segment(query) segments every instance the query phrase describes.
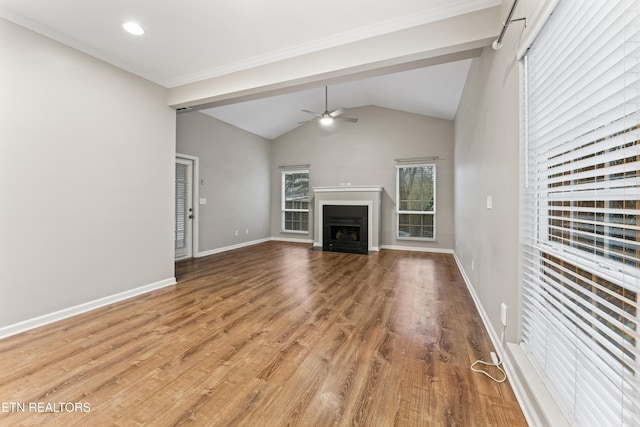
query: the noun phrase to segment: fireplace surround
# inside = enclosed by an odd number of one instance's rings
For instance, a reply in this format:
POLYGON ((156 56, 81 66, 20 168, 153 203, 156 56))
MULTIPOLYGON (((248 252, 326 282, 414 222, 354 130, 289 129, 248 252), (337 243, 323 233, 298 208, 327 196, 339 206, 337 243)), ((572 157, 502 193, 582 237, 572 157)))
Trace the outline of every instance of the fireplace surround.
POLYGON ((347 207, 347 214, 338 214, 334 216, 341 220, 334 223, 334 240, 340 240, 339 246, 350 246, 355 247, 354 236, 360 242, 357 249, 349 248, 341 249, 348 252, 365 253, 379 250, 381 200, 382 186, 347 186, 323 187, 314 187, 314 213, 313 217, 314 231, 314 248, 320 250, 337 250, 335 245, 330 249, 325 247, 325 217, 324 212, 326 206, 347 207), (355 224, 354 216, 361 219, 355 224), (340 230, 340 236, 336 235, 340 230), (361 212, 352 213, 358 210, 361 212))

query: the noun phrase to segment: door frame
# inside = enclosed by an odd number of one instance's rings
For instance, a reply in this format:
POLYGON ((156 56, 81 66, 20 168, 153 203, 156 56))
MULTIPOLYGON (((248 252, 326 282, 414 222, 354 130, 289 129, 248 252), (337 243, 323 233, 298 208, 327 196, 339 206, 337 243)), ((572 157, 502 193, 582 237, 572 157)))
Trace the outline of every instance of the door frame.
MULTIPOLYGON (((177 152, 175 158, 191 161, 193 163, 192 178, 193 178, 191 183, 192 197, 193 220, 190 227, 186 228, 191 235, 191 257, 197 258, 199 255, 198 249, 199 211, 199 188, 200 184, 199 165, 199 157, 178 153, 177 152)), ((175 175, 174 177, 174 187, 175 185, 175 175)), ((174 190, 174 198, 175 196, 175 188, 174 190)), ((187 258, 179 258, 183 260, 187 258)), ((174 218, 174 225, 175 223, 175 216, 174 218)))

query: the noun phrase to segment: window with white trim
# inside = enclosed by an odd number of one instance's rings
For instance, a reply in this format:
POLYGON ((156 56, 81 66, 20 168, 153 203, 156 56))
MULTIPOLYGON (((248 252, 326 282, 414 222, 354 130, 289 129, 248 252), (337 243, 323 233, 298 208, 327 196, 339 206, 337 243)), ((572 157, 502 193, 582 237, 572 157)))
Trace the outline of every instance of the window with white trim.
POLYGON ((175 210, 174 243, 174 249, 178 250, 182 249, 186 246, 189 209, 189 164, 179 161, 183 159, 177 159, 175 166, 175 202, 174 206, 175 210))
POLYGON ((282 216, 281 227, 283 231, 292 232, 307 233, 309 229, 309 170, 288 170, 282 172, 281 202, 282 216))
POLYGON ((525 184, 521 217, 523 245, 522 262, 522 345, 572 425, 581 426, 640 426, 640 355, 638 347, 638 294, 640 290, 640 92, 640 0, 611 0, 603 1, 561 0, 524 59, 525 79, 525 184))
POLYGON ((417 165, 397 165, 396 189, 397 239, 429 240, 435 240, 436 232, 436 164, 419 164, 417 165))

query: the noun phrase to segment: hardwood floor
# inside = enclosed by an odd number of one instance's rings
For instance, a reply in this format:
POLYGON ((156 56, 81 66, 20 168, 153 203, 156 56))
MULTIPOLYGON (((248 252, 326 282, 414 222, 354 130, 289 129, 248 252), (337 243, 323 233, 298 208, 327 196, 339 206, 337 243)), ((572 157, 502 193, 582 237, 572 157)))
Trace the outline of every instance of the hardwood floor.
POLYGON ((490 341, 451 255, 383 250, 368 256, 308 250, 308 245, 271 242, 177 264, 178 285, 138 297, 0 341, 0 425, 121 426, 175 426, 182 425, 223 426, 527 426, 508 382, 500 385, 469 369, 475 359, 489 360, 490 341))

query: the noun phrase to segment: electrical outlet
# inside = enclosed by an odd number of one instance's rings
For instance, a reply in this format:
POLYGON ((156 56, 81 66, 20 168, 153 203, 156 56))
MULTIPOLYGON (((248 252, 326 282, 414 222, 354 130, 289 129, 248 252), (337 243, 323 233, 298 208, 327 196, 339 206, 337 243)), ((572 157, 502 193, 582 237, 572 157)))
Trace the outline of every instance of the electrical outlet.
POLYGON ((235 230, 235 236, 238 236, 239 233, 238 230, 235 230))
POLYGON ((490 352, 490 356, 493 364, 497 366, 498 364, 499 366, 499 361, 496 353, 494 352, 490 352))
POLYGON ((245 234, 249 234, 249 230, 247 229, 245 229, 245 234))
POLYGON ((505 303, 501 303, 501 306, 500 317, 502 325, 506 327, 507 325, 507 307, 505 303))

